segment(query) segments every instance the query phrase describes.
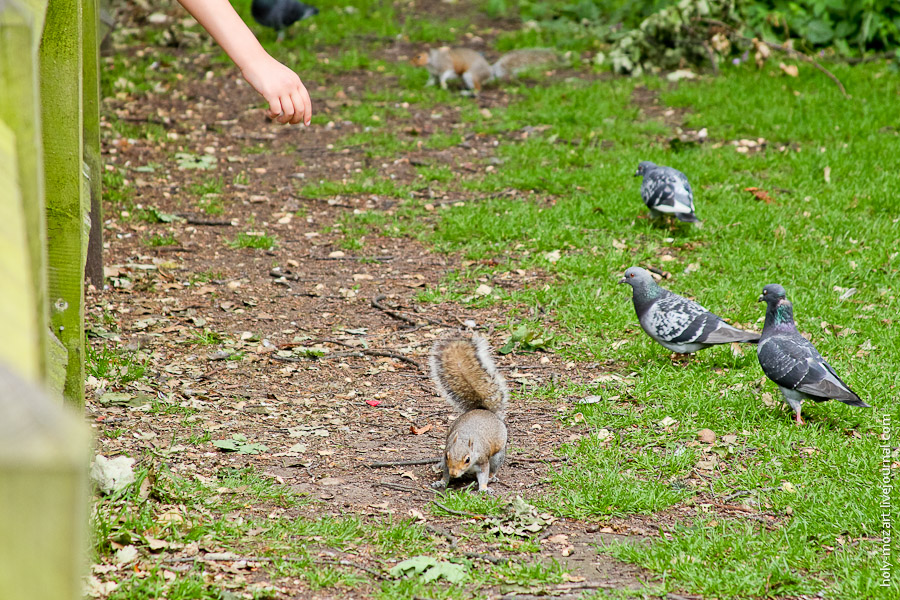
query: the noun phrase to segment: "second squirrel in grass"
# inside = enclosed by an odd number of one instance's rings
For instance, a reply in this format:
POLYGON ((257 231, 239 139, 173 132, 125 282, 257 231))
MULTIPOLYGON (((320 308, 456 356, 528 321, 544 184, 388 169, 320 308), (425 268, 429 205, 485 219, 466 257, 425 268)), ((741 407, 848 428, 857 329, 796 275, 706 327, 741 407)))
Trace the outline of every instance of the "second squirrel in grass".
POLYGON ((514 50, 503 55, 491 66, 481 53, 467 48, 458 48, 442 47, 417 54, 412 60, 413 65, 426 67, 430 75, 427 85, 433 85, 438 81, 442 89, 446 89, 448 80, 461 78, 467 88, 476 92, 480 91, 483 84, 491 80, 508 77, 530 67, 547 66, 558 63, 560 58, 556 51, 546 48, 530 48, 514 50))
POLYGON ((462 414, 453 422, 447 434, 445 449, 441 459, 442 480, 433 484, 435 488, 446 487, 451 479, 471 473, 477 478, 479 491, 487 490, 490 479, 494 477, 505 461, 507 441, 507 428, 505 424, 508 396, 506 382, 495 366, 487 341, 478 335, 470 337, 453 337, 436 342, 430 356, 431 375, 441 395, 462 414))

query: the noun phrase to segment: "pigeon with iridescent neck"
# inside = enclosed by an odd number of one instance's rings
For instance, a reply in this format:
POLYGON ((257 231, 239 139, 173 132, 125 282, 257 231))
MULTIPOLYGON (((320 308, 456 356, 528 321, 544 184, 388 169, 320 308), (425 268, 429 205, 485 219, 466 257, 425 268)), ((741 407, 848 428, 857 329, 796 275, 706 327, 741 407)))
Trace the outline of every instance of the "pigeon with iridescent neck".
POLYGON ((690 184, 685 174, 678 170, 670 167, 661 166, 649 161, 643 161, 639 164, 634 176, 642 176, 641 195, 644 202, 649 209, 651 216, 655 219, 665 214, 673 215, 683 222, 698 222, 699 220, 694 213, 693 194, 690 184))
POLYGON ((628 284, 633 288, 633 303, 641 326, 648 335, 667 349, 680 354, 688 354, 715 345, 736 342, 756 343, 761 334, 743 330, 730 326, 717 316, 696 302, 678 295, 659 286, 647 270, 637 267, 631 267, 625 271, 624 277, 618 282, 628 284))
POLYGON ((792 303, 787 300, 784 288, 776 283, 765 286, 759 300, 767 303, 764 327, 757 349, 758 360, 766 376, 778 385, 787 403, 794 411, 797 425, 804 424, 801 414, 802 400, 809 399, 819 402, 835 399, 851 406, 862 407, 870 406, 862 400, 841 379, 810 342, 799 333, 794 322, 792 303))

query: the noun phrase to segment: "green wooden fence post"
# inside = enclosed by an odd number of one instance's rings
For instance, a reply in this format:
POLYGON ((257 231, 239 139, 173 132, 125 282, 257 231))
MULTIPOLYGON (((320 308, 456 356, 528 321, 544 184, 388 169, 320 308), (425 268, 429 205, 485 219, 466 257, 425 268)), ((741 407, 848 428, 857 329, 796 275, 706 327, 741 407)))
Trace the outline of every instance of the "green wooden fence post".
POLYGON ((102 168, 100 152, 100 133, 99 34, 99 0, 83 0, 83 108, 84 130, 84 159, 90 187, 90 209, 91 221, 86 268, 86 277, 95 286, 102 289, 103 281, 103 217, 101 197, 102 189, 102 168))
POLYGON ((82 0, 49 0, 40 54, 41 117, 43 138, 46 199, 49 292, 51 329, 68 352, 65 388, 66 401, 81 407, 84 401, 84 269, 89 225, 88 214, 89 196, 83 173, 83 147, 82 26, 82 0))
MULTIPOLYGON (((27 240, 30 277, 26 285, 32 289, 23 292, 34 305, 29 315, 38 334, 39 377, 46 377, 51 370, 46 358, 49 350, 48 321, 46 230, 43 169, 38 86, 38 48, 43 27, 46 4, 40 0, 33 0, 29 3, 12 0, 0 0, 0 90, 0 120, 5 121, 15 136, 17 163, 17 178, 21 196, 21 205, 24 210, 24 230, 27 240)), ((5 289, 13 290, 17 289, 11 285, 5 289)))
POLYGON ((59 401, 51 401, 33 384, 29 384, 0 363, 0 468, 0 597, 4 600, 81 600, 85 559, 87 555, 86 538, 89 493, 87 471, 89 460, 89 438, 82 423, 66 411, 59 401))
POLYGON ((19 188, 15 138, 12 130, 0 120, 0 190, 4 190, 3 198, 0 202, 0 281, 7 291, 0 294, 0 321, 3 325, 3 342, 0 346, 0 361, 13 366, 19 374, 34 382, 42 381, 41 338, 44 333, 35 317, 35 313, 44 309, 35 304, 33 297, 32 274, 26 231, 25 213, 19 188))

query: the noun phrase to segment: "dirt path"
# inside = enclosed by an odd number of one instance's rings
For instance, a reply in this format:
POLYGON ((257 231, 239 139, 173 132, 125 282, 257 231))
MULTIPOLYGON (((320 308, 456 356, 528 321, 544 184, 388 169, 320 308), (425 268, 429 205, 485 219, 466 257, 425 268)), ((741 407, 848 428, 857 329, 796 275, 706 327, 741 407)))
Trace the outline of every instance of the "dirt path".
MULTIPOLYGON (((412 119, 387 124, 401 139, 425 138, 437 131, 461 132, 464 142, 442 150, 421 149, 388 159, 368 157, 364 147, 342 147, 341 139, 364 128, 339 117, 357 101, 350 99, 377 75, 363 70, 336 75, 312 89, 317 111, 315 127, 287 129, 262 119, 254 92, 239 80, 236 70, 215 65, 210 54, 173 50, 181 80, 147 95, 126 93, 106 100, 103 144, 106 167, 119 191, 133 190, 130 201, 108 205, 106 232, 108 289, 89 291, 89 332, 95 352, 106 346, 137 351, 148 358, 144 377, 124 386, 92 377, 86 414, 98 432, 98 452, 108 455, 126 453, 147 462, 161 455, 174 473, 213 480, 221 468, 250 466, 315 501, 287 512, 317 517, 349 514, 404 517, 421 514, 434 495, 429 485, 437 476, 429 464, 369 469, 370 462, 436 458, 451 414, 427 377, 427 353, 434 339, 472 324, 498 348, 507 337, 495 328, 507 322, 504 306, 481 309, 417 301, 422 290, 439 286, 448 273, 465 267, 460 257, 437 254, 413 238, 366 235, 350 244, 338 224, 343 216, 360 211, 393 215, 401 200, 381 194, 344 194, 329 198, 305 198, 299 192, 302 182, 341 181, 368 167, 402 185, 418 177, 412 164, 435 164, 468 171, 483 169, 494 140, 466 129, 451 110, 438 122, 430 109, 411 109, 412 119), (256 455, 220 452, 211 442, 238 434, 269 449, 256 455), (231 248, 228 243, 247 231, 276 236, 273 249, 231 248), (179 153, 212 158, 210 170, 178 168, 179 153), (161 135, 121 136, 122 123, 156 127, 161 135), (188 219, 153 224, 139 217, 150 211, 165 222, 177 214, 188 219), (207 214, 197 208, 203 202, 219 202, 223 214, 207 214), (211 180, 218 196, 200 198, 211 180), (301 348, 313 348, 320 358, 306 356, 301 348)), ((561 519, 542 535, 541 557, 559 561, 581 585, 559 590, 563 596, 580 594, 586 589, 634 587, 653 579, 645 572, 595 552, 596 543, 639 541, 656 533, 660 515, 651 520, 637 517, 589 523, 561 519)), ((561 425, 558 414, 577 398, 555 405, 516 394, 510 411, 511 455, 494 489, 504 498, 539 498, 550 491, 549 476, 561 457, 554 451, 586 432, 561 425)), ((514 391, 558 380, 589 382, 603 371, 603 365, 564 362, 557 354, 508 354, 498 360, 514 391)), ((427 516, 429 525, 464 538, 467 552, 495 553, 499 547, 465 535, 459 519, 427 516)), ((513 291, 546 280, 545 273, 522 271, 484 282, 513 291)), ((465 194, 444 195, 423 186, 414 193, 436 204, 466 200, 465 194)), ((501 87, 472 100, 487 108, 509 101, 501 87)), ((282 580, 283 597, 324 597, 282 580)), ((408 49, 394 45, 384 55, 400 60, 408 49)), ((433 225, 432 211, 422 219, 424 229, 433 225)), ((354 598, 358 590, 332 593, 354 598)))

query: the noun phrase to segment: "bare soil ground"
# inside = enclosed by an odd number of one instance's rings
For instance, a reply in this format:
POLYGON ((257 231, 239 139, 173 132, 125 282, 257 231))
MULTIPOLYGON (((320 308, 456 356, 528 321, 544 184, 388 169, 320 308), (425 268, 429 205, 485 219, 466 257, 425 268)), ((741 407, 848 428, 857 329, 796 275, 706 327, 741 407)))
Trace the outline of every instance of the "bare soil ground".
MULTIPOLYGON (((187 217, 187 222, 150 224, 109 205, 106 224, 108 289, 89 291, 91 343, 98 348, 110 343, 149 354, 147 378, 128 387, 159 399, 172 410, 150 411, 104 403, 101 396, 116 388, 91 382, 86 414, 98 433, 98 452, 106 455, 165 456, 172 470, 186 477, 214 478, 219 468, 251 466, 315 500, 286 512, 318 517, 352 514, 406 517, 420 513, 435 496, 429 484, 439 477, 430 465, 370 468, 371 462, 437 458, 451 415, 427 376, 427 353, 436 338, 462 329, 471 320, 496 349, 506 340, 494 327, 506 322, 503 306, 475 310, 465 305, 418 303, 416 294, 428 287, 439 287, 447 274, 464 266, 461 257, 438 254, 415 239, 368 236, 358 251, 341 247, 342 234, 327 228, 354 210, 392 212, 399 199, 373 195, 343 195, 328 199, 301 197, 297 181, 344 180, 360 168, 376 167, 380 176, 410 183, 417 175, 411 163, 443 164, 469 172, 483 168, 494 140, 464 130, 464 143, 439 151, 422 150, 389 159, 367 157, 362 147, 333 150, 341 138, 362 128, 336 116, 379 74, 363 71, 330 76, 327 81, 309 82, 317 113, 312 128, 286 127, 264 120, 257 97, 232 68, 213 67, 212 56, 172 47, 181 81, 160 92, 110 98, 105 101, 104 160, 109 168, 123 171, 137 205, 187 217), (189 187, 211 175, 223 177, 223 216, 199 213, 189 187), (189 438, 207 433, 214 440, 241 434, 270 450, 256 456, 221 452, 210 443, 190 444, 189 438), (162 124, 168 136, 164 140, 128 139, 113 132, 110 121, 162 124), (264 231, 278 238, 274 249, 231 248, 226 243, 245 231, 264 231), (214 171, 178 169, 171 157, 180 151, 216 157, 214 171), (318 359, 283 355, 298 345, 327 348, 330 353, 318 359), (150 236, 172 234, 175 245, 149 246, 150 236), (233 341, 228 347, 198 343, 209 335, 233 341), (102 436, 123 428, 125 435, 102 436), (137 168, 160 164, 153 172, 137 168)), ((646 572, 595 552, 594 545, 609 542, 638 543, 678 513, 591 522, 559 520, 541 545, 543 558, 556 560, 594 588, 636 588, 653 578, 646 572)), ((583 433, 560 424, 557 407, 516 394, 510 412, 511 453, 494 491, 504 497, 536 498, 549 492, 549 474, 560 457, 553 451, 583 433)), ((497 358, 513 390, 554 380, 592 381, 611 365, 564 362, 557 354, 511 354, 497 358)), ((413 120, 396 123, 396 136, 418 136, 465 127, 451 111, 438 123, 428 110, 412 110, 413 120)), ((364 590, 312 592, 290 579, 276 582, 282 597, 360 597, 364 590)), ((546 273, 521 271, 486 281, 490 285, 513 289, 545 283, 546 273)), ((485 109, 510 101, 501 86, 472 99, 485 109)), ((429 525, 458 535, 459 519, 427 516, 429 525)), ((497 548, 465 536, 466 550, 491 554, 497 548)), ((384 57, 399 60, 413 49, 396 44, 384 50, 384 57)), ((585 591, 575 583, 556 592, 567 596, 585 591)), ((272 506, 248 507, 248 514, 272 512, 272 506)), ((436 205, 466 198, 435 196, 436 205)), ((117 52, 142 52, 136 48, 117 48, 117 52)))

